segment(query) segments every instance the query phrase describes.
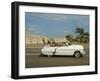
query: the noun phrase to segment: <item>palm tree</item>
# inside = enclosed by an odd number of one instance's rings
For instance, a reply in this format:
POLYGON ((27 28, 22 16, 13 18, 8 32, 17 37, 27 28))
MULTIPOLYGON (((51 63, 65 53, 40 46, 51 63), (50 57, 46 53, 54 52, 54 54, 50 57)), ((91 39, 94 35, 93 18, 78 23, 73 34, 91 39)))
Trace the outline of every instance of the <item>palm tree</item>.
POLYGON ((90 33, 86 32, 85 31, 84 36, 88 36, 87 37, 90 35, 88 34, 90 33))
POLYGON ((83 36, 84 40, 84 42, 88 42, 89 40, 89 33, 87 32, 85 32, 83 36))
POLYGON ((78 33, 80 37, 80 42, 81 44, 82 40, 84 33, 84 29, 82 28, 78 28, 80 27, 76 28, 76 32, 74 33, 78 33))

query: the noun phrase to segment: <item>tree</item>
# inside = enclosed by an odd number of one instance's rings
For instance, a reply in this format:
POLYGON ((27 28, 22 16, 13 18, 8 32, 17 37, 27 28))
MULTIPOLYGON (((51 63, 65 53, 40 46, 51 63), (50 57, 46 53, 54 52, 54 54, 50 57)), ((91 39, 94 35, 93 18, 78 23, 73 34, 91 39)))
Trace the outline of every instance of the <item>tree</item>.
POLYGON ((66 40, 71 41, 72 40, 72 36, 71 35, 67 35, 65 36, 66 40))
POLYGON ((89 40, 89 33, 87 32, 85 32, 83 36, 84 40, 84 42, 88 42, 89 40))
POLYGON ((80 27, 76 28, 75 34, 76 33, 78 33, 80 37, 80 42, 81 44, 82 40, 84 33, 84 29, 82 28, 78 28, 80 27))
POLYGON ((76 32, 75 33, 79 34, 80 42, 81 44, 81 42, 85 42, 85 43, 89 41, 89 32, 84 32, 84 29, 82 28, 78 28, 80 27, 76 28, 76 32))
POLYGON ((46 43, 45 38, 42 38, 42 41, 45 46, 46 43))
POLYGON ((51 41, 49 40, 47 40, 47 44, 51 44, 51 41))
POLYGON ((85 31, 84 36, 89 37, 89 33, 87 31, 86 33, 85 31))

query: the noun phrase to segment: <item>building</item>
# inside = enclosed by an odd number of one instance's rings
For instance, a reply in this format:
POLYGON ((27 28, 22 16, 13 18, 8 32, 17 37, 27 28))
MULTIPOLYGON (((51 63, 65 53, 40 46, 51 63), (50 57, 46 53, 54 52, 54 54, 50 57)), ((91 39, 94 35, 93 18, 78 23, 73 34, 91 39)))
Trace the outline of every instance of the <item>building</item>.
POLYGON ((25 39, 25 43, 28 44, 41 44, 48 43, 46 42, 50 39, 49 38, 45 36, 35 35, 29 35, 31 36, 26 36, 25 39))
POLYGON ((58 43, 59 42, 65 42, 66 40, 66 38, 64 37, 55 37, 51 39, 49 37, 41 35, 36 35, 32 33, 28 30, 25 30, 25 44, 46 44, 54 42, 58 43))
POLYGON ((65 42, 66 40, 66 38, 64 37, 55 37, 54 40, 56 42, 65 42))

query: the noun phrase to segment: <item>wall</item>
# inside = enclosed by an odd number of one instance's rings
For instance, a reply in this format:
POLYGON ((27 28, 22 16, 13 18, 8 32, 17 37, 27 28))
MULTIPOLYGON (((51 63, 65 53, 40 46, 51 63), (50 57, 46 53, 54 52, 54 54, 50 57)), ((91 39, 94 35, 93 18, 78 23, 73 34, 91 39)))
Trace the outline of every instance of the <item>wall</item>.
MULTIPOLYGON (((14 80, 10 78, 10 69, 11 67, 10 68, 11 62, 10 64, 11 60, 11 5, 10 5, 12 1, 15 1, 13 0, 1 0, 0 5, 0 81, 12 81, 14 80)), ((59 80, 60 81, 95 81, 93 80, 98 81, 100 80, 100 74, 96 75, 92 75, 76 76, 59 77, 47 78, 31 79, 28 80, 27 78, 26 81, 50 81, 54 80, 53 81, 59 80)), ((99 8, 98 10, 100 10, 100 5, 99 7, 100 3, 100 0, 21 0, 24 1, 30 1, 39 2, 52 3, 67 4, 73 4, 84 5, 82 4, 87 5, 95 5, 93 6, 97 5, 99 8)), ((100 26, 99 22, 98 24, 98 30, 100 30, 99 26, 100 26)), ((98 17, 98 21, 100 21, 100 15, 98 17)), ((98 44, 99 46, 97 47, 100 47, 100 42, 98 44)), ((99 42, 100 40, 100 36, 98 40, 99 42)), ((100 69, 100 64, 99 62, 99 67, 100 69)), ((98 55, 98 56, 99 59, 100 55, 98 55)), ((98 14, 100 14, 100 11, 99 12, 98 14)), ((100 53, 100 50, 99 52, 98 54, 100 53)), ((100 59, 98 61, 100 62, 100 59)), ((100 35, 100 32, 99 33, 100 35)), ((100 70, 99 71, 100 73, 100 70)))

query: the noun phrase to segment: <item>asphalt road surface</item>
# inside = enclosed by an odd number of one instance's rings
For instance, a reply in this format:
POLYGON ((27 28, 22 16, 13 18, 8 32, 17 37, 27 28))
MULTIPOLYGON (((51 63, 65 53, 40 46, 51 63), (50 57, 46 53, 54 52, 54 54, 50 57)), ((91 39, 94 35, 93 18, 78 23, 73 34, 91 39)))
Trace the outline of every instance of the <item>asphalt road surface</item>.
MULTIPOLYGON (((40 51, 42 47, 36 47, 32 48, 26 48, 25 64, 25 67, 28 68, 44 67, 54 67, 58 66, 56 67, 61 66, 78 66, 85 65, 89 65, 89 52, 86 52, 88 53, 84 56, 79 58, 77 58, 70 56, 54 56, 50 57, 44 56, 40 56, 40 51)), ((88 50, 87 47, 86 49, 88 50)))

